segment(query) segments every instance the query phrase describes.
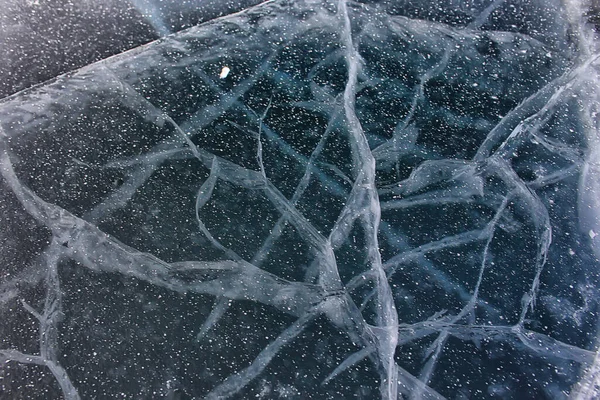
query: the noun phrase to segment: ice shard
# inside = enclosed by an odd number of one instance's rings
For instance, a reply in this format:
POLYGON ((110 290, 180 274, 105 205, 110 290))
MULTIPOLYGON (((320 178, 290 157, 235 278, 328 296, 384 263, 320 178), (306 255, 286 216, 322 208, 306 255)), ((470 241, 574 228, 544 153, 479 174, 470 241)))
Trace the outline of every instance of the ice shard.
POLYGON ((217 16, 240 10, 174 33, 173 15, 191 13, 195 2, 132 1, 161 39, 87 66, 0 100, 0 398, 332 399, 559 398, 593 399, 600 396, 599 326, 600 188, 599 162, 600 58, 597 39, 598 10, 583 1, 454 0, 416 1, 277 0, 203 4, 217 16))

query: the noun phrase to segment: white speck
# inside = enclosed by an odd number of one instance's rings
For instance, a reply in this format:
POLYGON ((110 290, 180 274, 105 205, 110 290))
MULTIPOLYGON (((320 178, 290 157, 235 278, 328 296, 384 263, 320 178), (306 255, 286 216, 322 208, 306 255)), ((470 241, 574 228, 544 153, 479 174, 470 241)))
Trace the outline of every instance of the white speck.
POLYGON ((571 255, 571 256, 575 255, 575 252, 571 249, 568 250, 569 255, 571 255))
POLYGON ((220 79, 223 79, 227 77, 230 71, 230 68, 226 66, 224 66, 221 71, 220 75, 219 76, 220 79))
POLYGON ((590 229, 588 233, 591 239, 594 239, 598 234, 592 230, 591 231, 590 229))

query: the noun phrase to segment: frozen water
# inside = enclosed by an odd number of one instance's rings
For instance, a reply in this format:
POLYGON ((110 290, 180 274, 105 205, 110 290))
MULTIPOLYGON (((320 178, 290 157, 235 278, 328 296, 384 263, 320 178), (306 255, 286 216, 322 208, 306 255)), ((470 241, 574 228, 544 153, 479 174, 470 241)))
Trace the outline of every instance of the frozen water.
MULTIPOLYGON (((592 398, 599 397, 598 316, 600 249, 599 156, 600 54, 596 46, 597 10, 582 1, 440 0, 430 2, 285 0, 239 2, 240 11, 176 33, 172 15, 190 13, 192 2, 132 2, 163 38, 0 100, 0 228, 1 398, 314 398, 438 399, 443 398, 592 398)), ((205 3, 216 16, 231 12, 232 4, 205 3)))

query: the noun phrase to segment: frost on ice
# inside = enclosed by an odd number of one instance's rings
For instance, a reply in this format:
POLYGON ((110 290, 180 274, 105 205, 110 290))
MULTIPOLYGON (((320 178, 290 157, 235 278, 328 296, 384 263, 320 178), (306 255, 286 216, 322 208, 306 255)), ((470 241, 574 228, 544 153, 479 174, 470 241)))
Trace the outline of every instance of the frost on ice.
POLYGON ((111 398, 414 398, 593 398, 598 395, 598 243, 598 157, 599 56, 593 44, 595 30, 574 3, 501 1, 429 2, 421 7, 400 2, 293 1, 274 0, 166 37, 154 43, 92 65, 0 102, 1 248, 0 314, 2 391, 14 397, 79 399, 104 395, 111 398))

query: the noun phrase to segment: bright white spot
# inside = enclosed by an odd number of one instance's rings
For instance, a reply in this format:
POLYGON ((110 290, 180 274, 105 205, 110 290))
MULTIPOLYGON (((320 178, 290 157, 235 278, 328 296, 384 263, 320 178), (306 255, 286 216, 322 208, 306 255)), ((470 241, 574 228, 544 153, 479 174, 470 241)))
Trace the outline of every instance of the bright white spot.
POLYGON ((594 239, 598 234, 592 230, 591 229, 588 233, 591 239, 594 239))
POLYGON ((572 256, 575 255, 575 252, 571 249, 570 248, 568 252, 569 254, 570 255, 572 256))
POLYGON ((220 79, 223 79, 227 77, 230 71, 230 68, 226 66, 224 66, 221 71, 220 75, 219 76, 220 79))

